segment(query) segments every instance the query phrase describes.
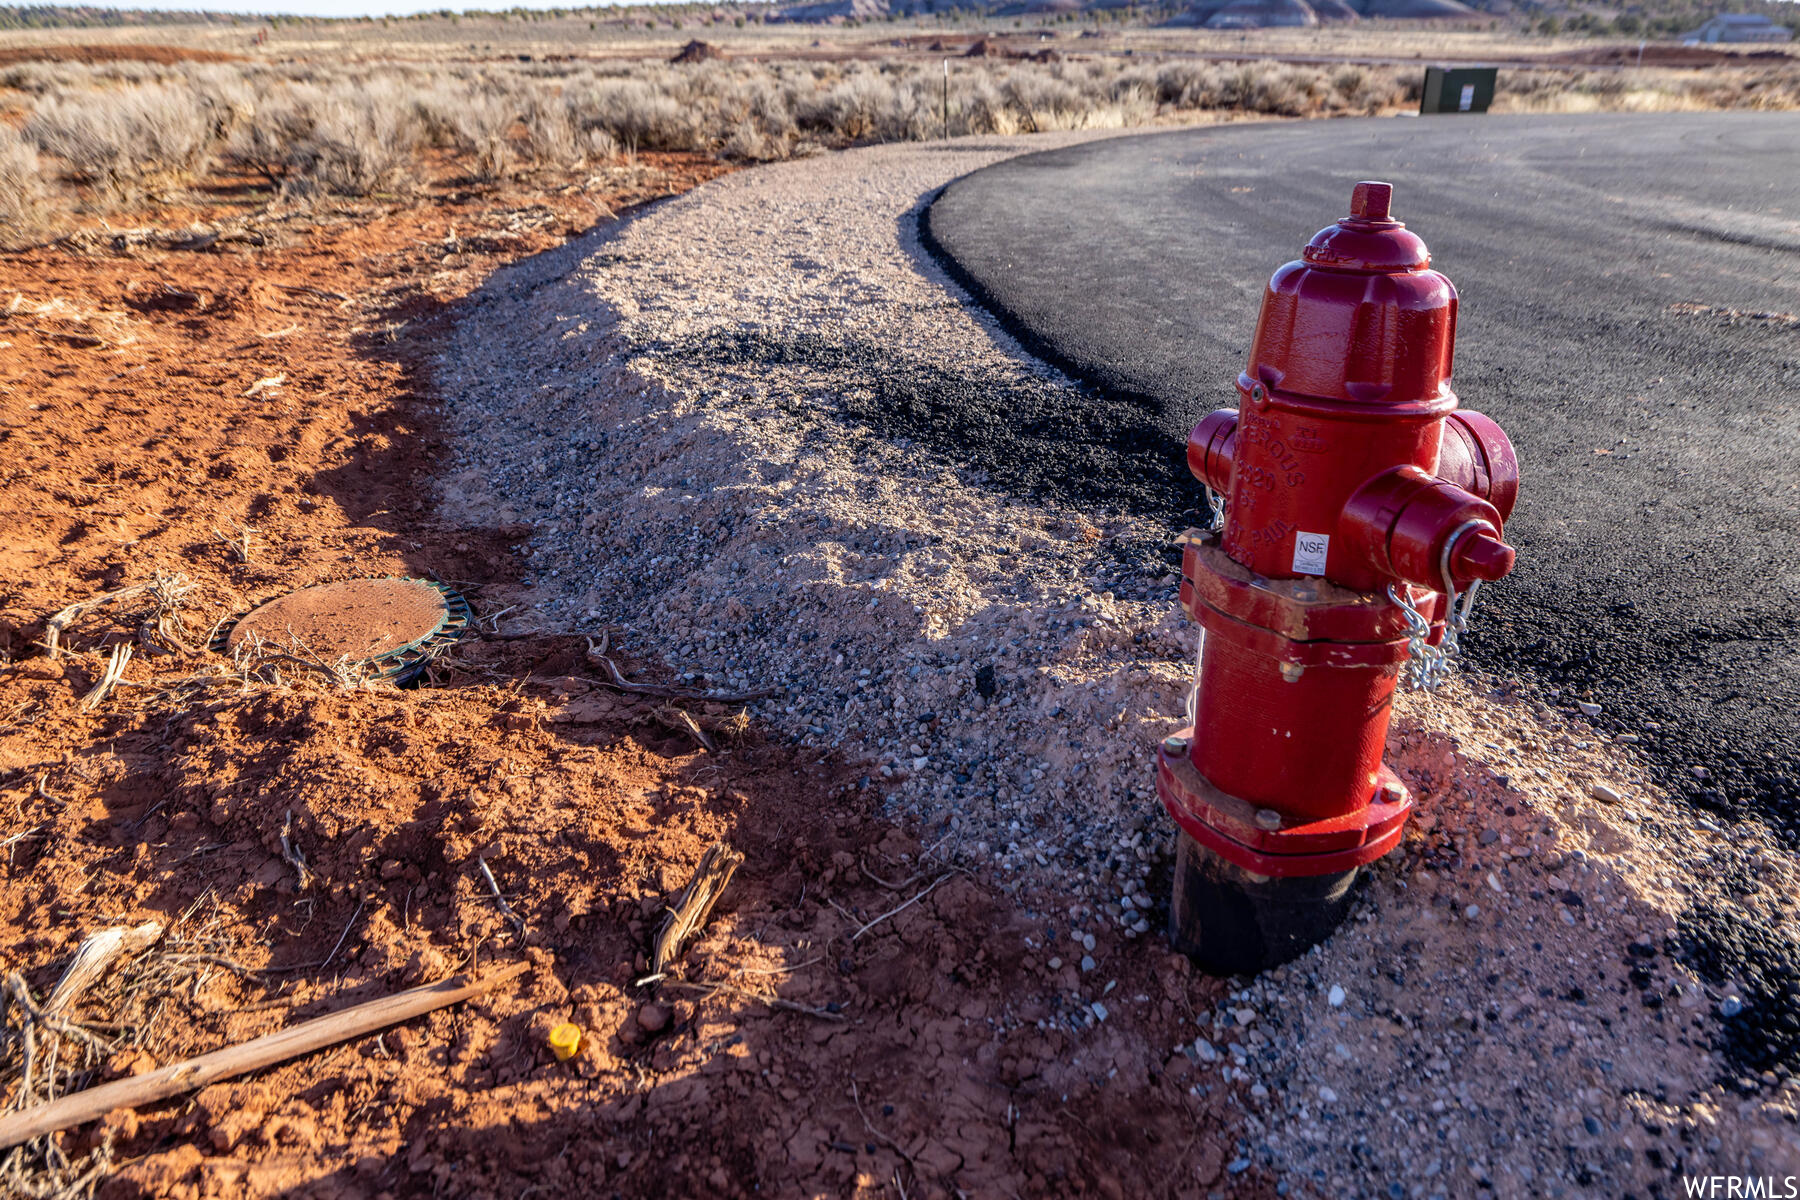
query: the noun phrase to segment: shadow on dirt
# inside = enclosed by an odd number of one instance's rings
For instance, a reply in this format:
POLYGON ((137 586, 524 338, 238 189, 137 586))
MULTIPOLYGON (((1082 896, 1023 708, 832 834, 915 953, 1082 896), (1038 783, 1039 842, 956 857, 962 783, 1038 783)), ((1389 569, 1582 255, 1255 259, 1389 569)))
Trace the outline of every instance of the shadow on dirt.
MULTIPOLYGON (((210 1048, 455 972, 525 957, 532 972, 487 997, 75 1135, 72 1147, 114 1138, 106 1197, 219 1194, 744 1196, 800 1193, 1199 1195, 1224 1181, 1240 1118, 1229 1090, 1168 1047, 1189 1040, 1196 1007, 1216 1003, 1223 985, 1191 979, 1184 959, 1102 937, 1092 950, 1117 988, 1107 1021, 1090 1006, 1065 917, 946 869, 879 816, 879 794, 853 762, 769 738, 732 707, 616 691, 581 637, 492 634, 459 645, 417 690, 340 691, 303 683, 152 697, 112 719, 106 746, 123 775, 100 782, 85 833, 113 845, 101 876, 155 881, 137 900, 175 925, 203 906, 215 932, 248 959, 204 975, 155 1036, 210 1048), (659 980, 641 984, 664 912, 710 843, 726 840, 747 858, 704 933, 659 980), (568 1019, 585 1030, 582 1053, 565 1065, 548 1052, 548 1028, 568 1019), (677 708, 716 741, 702 754, 677 708)), ((341 463, 310 477, 307 502, 339 506, 415 573, 458 586, 483 614, 505 607, 527 578, 520 526, 457 527, 433 511, 431 486, 449 455, 438 405, 456 386, 434 360, 449 331, 481 310, 487 289, 453 305, 404 294, 357 349, 372 364, 400 366, 403 386, 353 412, 341 463)), ((1028 445, 1056 442, 1056 430, 1030 421, 1028 393, 995 396, 922 365, 888 363, 849 415, 877 435, 931 438, 948 453, 975 431, 1005 438, 1004 404, 1025 414, 1026 428, 1006 445, 1015 484, 1029 483, 1028 445), (979 403, 974 426, 943 415, 979 403)), ((1273 1196, 1273 1183, 1256 1166, 1233 1176, 1234 1195, 1273 1196)), ((633 681, 664 681, 654 662, 610 652, 633 681)), ((273 561, 243 578, 260 589, 288 582, 273 561)), ((553 265, 592 252, 593 240, 547 252, 553 265)), ((784 353, 780 347, 718 345, 710 353, 784 353)), ((55 962, 31 972, 34 988, 54 984, 55 962)))

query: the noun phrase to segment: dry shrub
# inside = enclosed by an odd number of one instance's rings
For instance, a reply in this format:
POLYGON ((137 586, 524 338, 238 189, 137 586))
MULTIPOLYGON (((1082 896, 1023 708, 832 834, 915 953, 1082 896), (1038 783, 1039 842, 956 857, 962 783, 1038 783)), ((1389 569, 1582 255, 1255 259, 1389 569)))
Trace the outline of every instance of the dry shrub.
POLYGON ((782 146, 754 121, 743 118, 727 136, 720 150, 722 156, 733 161, 758 162, 769 161, 785 157, 782 146))
POLYGON ((228 162, 260 172, 271 185, 284 186, 295 163, 295 148, 313 133, 316 111, 323 101, 323 93, 308 85, 298 85, 259 98, 249 116, 237 126, 223 147, 223 156, 228 162))
POLYGON ((602 131, 622 145, 633 150, 687 151, 711 148, 701 126, 706 115, 681 102, 666 85, 661 87, 645 79, 601 79, 574 85, 570 103, 581 128, 602 131))
POLYGON ((45 184, 37 150, 10 127, 0 123, 0 249, 12 249, 26 242, 44 227, 49 217, 49 193, 45 184))
POLYGON ((388 77, 364 81, 346 81, 326 88, 305 84, 283 87, 266 95, 226 143, 225 157, 262 173, 289 195, 302 198, 321 193, 355 198, 407 188, 427 131, 416 106, 401 83, 388 77))
POLYGON ((1648 68, 1626 71, 1567 73, 1540 71, 1502 72, 1493 108, 1497 111, 1571 113, 1612 111, 1641 112, 1708 111, 1735 109, 1785 111, 1800 108, 1800 70, 1790 65, 1756 70, 1746 69, 1699 71, 1648 68))
POLYGON ((0 69, 0 89, 10 89, 34 95, 45 95, 60 86, 64 86, 69 73, 57 64, 29 61, 9 65, 0 69))
POLYGON ((510 133, 518 118, 518 106, 509 92, 484 89, 464 95, 454 110, 454 126, 459 147, 473 159, 475 178, 490 182, 504 178, 510 155, 510 133))
POLYGON ((612 133, 595 123, 586 123, 583 113, 568 95, 540 86, 526 93, 521 120, 525 133, 524 153, 533 164, 555 168, 577 168, 607 160, 617 153, 618 142, 612 133))
POLYGON ((931 136, 937 125, 915 89, 897 86, 895 80, 858 65, 849 74, 821 92, 801 98, 795 107, 795 122, 801 130, 830 135, 848 142, 915 140, 931 136))
POLYGON ((1317 110, 1316 95, 1320 73, 1316 70, 1297 69, 1283 64, 1261 62, 1241 65, 1228 75, 1223 92, 1226 107, 1262 114, 1286 116, 1302 116, 1317 110))
MULTIPOLYGON (((454 154, 472 178, 494 182, 517 168, 575 171, 627 150, 705 152, 743 161, 769 161, 852 144, 1068 128, 1137 126, 1209 111, 1292 117, 1381 113, 1418 100, 1419 72, 1380 66, 1308 67, 1269 62, 1107 60, 1043 62, 992 59, 954 62, 946 121, 941 68, 921 64, 713 61, 696 65, 553 63, 370 67, 329 63, 161 64, 139 62, 26 64, 0 71, 0 82, 39 96, 26 133, 58 174, 115 197, 191 180, 215 153, 261 174, 289 196, 364 196, 406 188, 427 144, 454 154)), ((1495 108, 1519 111, 1665 111, 1692 108, 1800 108, 1800 72, 1788 65, 1714 71, 1503 72, 1495 108)))
POLYGON ((314 116, 312 132, 295 147, 295 172, 300 182, 339 196, 362 197, 385 191, 398 191, 406 189, 423 140, 423 128, 403 89, 391 81, 373 81, 368 85, 340 87, 328 93, 314 116))
POLYGON ((1395 78, 1392 71, 1379 74, 1364 66, 1350 65, 1340 68, 1332 74, 1331 89, 1335 96, 1335 106, 1349 112, 1373 114, 1404 102, 1406 89, 1395 78))
POLYGON ((43 152, 61 159, 67 178, 122 196, 134 196, 158 186, 189 182, 208 164, 217 131, 214 115, 194 88, 167 84, 152 84, 117 90, 72 94, 59 92, 40 100, 25 126, 25 134, 43 152))
POLYGON ((576 166, 584 160, 578 146, 578 130, 572 115, 559 94, 552 94, 541 88, 533 88, 525 94, 519 119, 525 133, 524 150, 526 157, 534 163, 556 166, 576 166))

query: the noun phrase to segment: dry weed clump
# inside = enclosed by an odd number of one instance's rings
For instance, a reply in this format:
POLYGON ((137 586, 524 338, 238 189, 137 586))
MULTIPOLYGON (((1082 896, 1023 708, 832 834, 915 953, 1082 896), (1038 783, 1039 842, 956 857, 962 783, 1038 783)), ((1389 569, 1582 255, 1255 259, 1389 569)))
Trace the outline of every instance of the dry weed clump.
POLYGON ((1738 109, 1773 111, 1800 109, 1800 70, 1780 66, 1763 69, 1705 72, 1646 69, 1571 74, 1546 71, 1505 73, 1493 107, 1495 111, 1551 113, 1712 111, 1738 109))
POLYGON ((324 86, 298 83, 266 89, 253 100, 250 113, 229 132, 222 151, 227 161, 255 170, 292 198, 324 194, 357 197, 404 189, 412 178, 427 131, 420 104, 397 80, 379 78, 361 81, 344 81, 324 86))
POLYGON ((9 126, 0 125, 0 249, 10 249, 27 242, 46 225, 50 211, 50 194, 45 184, 38 151, 9 126))
MULTIPOLYGON (((55 989, 36 997, 20 972, 10 970, 0 982, 0 1091, 11 1108, 29 1108, 100 1082, 116 1064, 165 1053, 171 1015, 179 1014, 191 1020, 209 1007, 204 994, 211 981, 226 973, 249 978, 263 974, 230 957, 240 950, 224 936, 217 895, 207 890, 166 931, 156 922, 135 930, 109 930, 131 938, 127 952, 108 962, 72 996, 69 987, 74 965, 55 989)), ((92 1196, 114 1165, 112 1132, 103 1132, 91 1145, 45 1136, 0 1153, 0 1194, 39 1200, 92 1196)))
POLYGON ((25 124, 24 133, 42 152, 60 160, 69 179, 121 197, 135 197, 157 187, 189 183, 207 164, 214 144, 215 122, 203 92, 173 84, 154 84, 73 94, 56 92, 39 101, 25 124))
MULTIPOLYGON (((946 104, 942 67, 911 62, 496 63, 452 66, 291 63, 24 63, 0 70, 0 100, 27 109, 22 141, 0 126, 0 216, 16 231, 77 199, 101 207, 168 195, 198 182, 215 163, 250 172, 285 201, 404 193, 420 181, 427 151, 439 152, 469 183, 490 183, 539 170, 566 174, 601 165, 623 151, 689 151, 740 161, 778 160, 856 144, 953 136, 1138 126, 1210 113, 1303 117, 1381 114, 1417 102, 1420 81, 1411 69, 1354 65, 1331 67, 1262 62, 976 59, 953 62, 946 104), (45 176, 59 177, 73 188, 60 193, 44 187, 45 176)), ((1774 65, 1762 70, 1510 71, 1502 74, 1496 110, 1558 112, 1800 107, 1800 70, 1774 65)))

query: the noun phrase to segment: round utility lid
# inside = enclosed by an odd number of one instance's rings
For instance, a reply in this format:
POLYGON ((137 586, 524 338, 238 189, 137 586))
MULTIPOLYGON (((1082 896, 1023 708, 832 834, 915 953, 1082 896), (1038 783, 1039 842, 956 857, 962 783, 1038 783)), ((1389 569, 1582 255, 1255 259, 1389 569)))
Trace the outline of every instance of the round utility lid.
POLYGON ((259 645, 286 653, 298 652, 326 664, 370 665, 381 675, 396 675, 418 666, 462 634, 471 617, 465 600, 453 591, 428 580, 386 577, 355 579, 309 587, 269 601, 238 620, 225 639, 224 650, 235 655, 259 645))

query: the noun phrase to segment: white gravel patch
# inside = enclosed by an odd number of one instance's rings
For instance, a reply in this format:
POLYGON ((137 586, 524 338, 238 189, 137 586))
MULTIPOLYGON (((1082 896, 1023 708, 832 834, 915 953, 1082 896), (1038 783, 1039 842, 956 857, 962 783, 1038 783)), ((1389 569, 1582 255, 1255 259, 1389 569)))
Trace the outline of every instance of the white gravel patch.
POLYGON ((1062 386, 944 279, 915 243, 915 213, 951 178, 1010 155, 1079 139, 1078 135, 875 148, 732 174, 653 210, 571 254, 546 257, 496 281, 494 318, 468 321, 447 366, 462 455, 444 498, 473 522, 530 522, 537 609, 565 628, 604 619, 626 627, 625 646, 722 688, 782 687, 783 698, 756 706, 756 715, 810 743, 866 760, 871 781, 892 781, 892 801, 961 858, 1049 877, 1066 890, 1116 902, 1148 873, 1143 830, 1160 826, 1147 753, 1183 707, 1193 635, 1170 605, 1160 564, 1145 575, 1141 549, 1168 541, 1167 525, 1008 500, 907 442, 870 437, 834 418, 844 393, 897 364, 922 364, 969 387, 1062 386), (820 361, 730 361, 746 337, 755 353, 774 342, 820 361))
MULTIPOLYGON (((1176 532, 1169 524, 1010 498, 903 438, 869 434, 871 381, 907 371, 954 390, 1069 386, 1026 355, 933 266, 915 243, 915 213, 949 179, 1012 154, 1078 140, 1058 135, 876 148, 731 174, 594 237, 495 276, 438 371, 460 449, 441 499, 469 525, 531 524, 528 628, 623 628, 623 648, 718 688, 781 687, 783 695, 755 706, 757 719, 858 763, 940 853, 1054 900, 1046 933, 1082 944, 1061 969, 1071 1027, 1092 1031, 1116 1003, 1099 1004, 1109 955, 1157 951, 1167 886, 1151 874, 1169 853, 1173 834, 1154 797, 1152 746, 1180 722, 1195 643, 1152 548, 1176 532)), ((1793 1092, 1774 1075, 1718 1087, 1727 1067, 1710 1048, 1732 981, 1704 985, 1668 953, 1683 908, 1721 902, 1709 882, 1718 863, 1747 854, 1657 793, 1625 748, 1583 738, 1577 719, 1462 683, 1444 701, 1402 701, 1390 752, 1425 814, 1403 848, 1377 867, 1358 919, 1323 947, 1198 1013, 1197 1042, 1177 1049, 1168 1066, 1240 1097, 1248 1131, 1232 1162, 1264 1164, 1307 1194, 1386 1197, 1675 1195, 1683 1174, 1787 1175, 1800 1167, 1793 1092)), ((1756 849, 1779 897, 1799 878, 1787 856, 1756 849)))

